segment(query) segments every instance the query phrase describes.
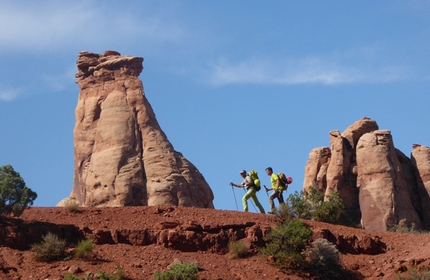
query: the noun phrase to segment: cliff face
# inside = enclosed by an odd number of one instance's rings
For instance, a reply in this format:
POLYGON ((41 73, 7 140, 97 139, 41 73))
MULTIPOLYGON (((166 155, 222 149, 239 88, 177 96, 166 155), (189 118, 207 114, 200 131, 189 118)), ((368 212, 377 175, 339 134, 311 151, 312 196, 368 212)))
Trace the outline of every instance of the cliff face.
POLYGON ((346 211, 355 222, 360 222, 365 229, 386 230, 398 225, 419 228, 430 229, 430 201, 429 197, 430 149, 414 143, 411 159, 395 148, 390 130, 380 130, 376 122, 368 118, 362 118, 350 126, 342 133, 336 130, 330 132, 330 147, 320 147, 311 151, 305 170, 304 190, 314 187, 320 189, 326 196, 338 191, 344 202, 346 211))
POLYGON ((175 150, 160 127, 151 106, 146 98, 142 84, 138 77, 143 69, 141 57, 123 56, 114 51, 106 51, 103 55, 86 52, 79 53, 77 63, 78 71, 76 76, 80 91, 75 113, 76 121, 74 132, 74 184, 70 197, 60 202, 59 205, 64 205, 67 200, 74 199, 84 206, 151 206, 155 205, 190 206, 205 208, 213 208, 213 192, 198 169, 181 154, 175 150))

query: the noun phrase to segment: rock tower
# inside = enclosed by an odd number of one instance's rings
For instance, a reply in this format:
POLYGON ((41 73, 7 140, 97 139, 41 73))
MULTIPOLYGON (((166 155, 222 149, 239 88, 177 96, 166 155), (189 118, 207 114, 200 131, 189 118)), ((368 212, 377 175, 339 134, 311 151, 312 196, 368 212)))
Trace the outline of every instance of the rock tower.
POLYGON ((78 56, 76 77, 80 90, 78 101, 75 112, 76 122, 74 130, 74 183, 71 195, 57 205, 62 206, 69 200, 76 200, 81 206, 143 206, 162 205, 213 208, 213 193, 203 176, 196 167, 181 154, 175 150, 156 120, 154 112, 145 95, 141 80, 137 78, 143 69, 143 57, 121 56, 117 51, 106 51, 103 55, 89 52, 80 52, 78 56))

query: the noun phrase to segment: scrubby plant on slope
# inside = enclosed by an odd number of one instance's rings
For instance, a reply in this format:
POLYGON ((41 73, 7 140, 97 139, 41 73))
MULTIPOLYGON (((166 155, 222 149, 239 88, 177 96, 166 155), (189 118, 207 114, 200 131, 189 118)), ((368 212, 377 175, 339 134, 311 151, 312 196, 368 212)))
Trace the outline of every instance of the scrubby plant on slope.
POLYGON ((279 268, 297 268, 303 266, 305 262, 305 257, 302 253, 306 246, 309 239, 312 235, 312 230, 305 226, 303 221, 297 219, 293 219, 284 224, 278 223, 264 239, 266 243, 266 247, 259 248, 259 253, 264 257, 272 259, 275 266, 279 268))
POLYGON ((231 242, 229 245, 229 252, 231 253, 233 258, 242 258, 248 255, 249 246, 242 241, 240 239, 239 241, 231 242))
POLYGON ((58 260, 63 258, 65 254, 65 250, 66 244, 65 240, 59 239, 57 235, 56 235, 49 232, 43 237, 43 241, 39 243, 33 245, 33 249, 36 253, 35 258, 41 261, 46 261, 48 262, 58 260))
POLYGON ((164 272, 158 271, 155 272, 153 276, 155 280, 197 280, 198 278, 198 267, 195 263, 191 262, 187 263, 175 263, 170 266, 169 270, 164 272))
POLYGON ((23 179, 18 172, 15 171, 11 165, 7 165, 0 167, 0 214, 4 214, 13 213, 18 216, 21 215, 24 210, 28 205, 32 205, 34 200, 37 198, 37 194, 27 187, 23 179))
POLYGON ((76 247, 74 252, 76 257, 83 259, 87 259, 91 257, 94 245, 93 246, 93 241, 90 239, 85 240, 79 241, 79 242, 76 247))
POLYGON ((335 224, 351 225, 351 223, 346 217, 343 201, 338 192, 335 192, 324 199, 324 194, 318 189, 311 187, 308 192, 303 190, 299 194, 297 191, 289 196, 287 200, 288 208, 292 217, 320 221, 335 224))

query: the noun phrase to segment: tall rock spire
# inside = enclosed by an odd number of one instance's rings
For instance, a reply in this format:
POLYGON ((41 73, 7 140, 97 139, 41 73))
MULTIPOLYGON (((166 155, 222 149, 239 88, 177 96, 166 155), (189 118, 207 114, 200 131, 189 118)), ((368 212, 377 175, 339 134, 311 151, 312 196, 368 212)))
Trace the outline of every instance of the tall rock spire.
POLYGON ((106 51, 103 55, 87 52, 79 52, 77 64, 78 70, 76 76, 80 91, 78 102, 75 112, 76 122, 74 130, 74 184, 70 197, 60 202, 59 206, 69 199, 76 199, 82 206, 143 206, 150 205, 193 206, 203 208, 214 208, 212 191, 199 170, 180 153, 175 150, 156 120, 155 113, 145 96, 141 80, 137 78, 143 69, 141 57, 123 56, 114 51, 106 51))

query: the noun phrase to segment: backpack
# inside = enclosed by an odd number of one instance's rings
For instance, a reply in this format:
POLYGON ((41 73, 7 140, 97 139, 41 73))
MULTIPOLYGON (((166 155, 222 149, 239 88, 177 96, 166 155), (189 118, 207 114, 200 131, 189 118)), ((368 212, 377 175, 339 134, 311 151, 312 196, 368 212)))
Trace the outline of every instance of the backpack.
POLYGON ((250 176, 253 181, 253 186, 255 187, 256 191, 260 191, 261 187, 261 183, 258 177, 258 175, 257 171, 253 170, 252 169, 249 173, 248 171, 248 176, 250 176))
POLYGON ((282 172, 281 171, 278 175, 278 176, 280 180, 280 184, 282 188, 282 190, 287 190, 289 183, 290 185, 293 181, 292 177, 286 177, 286 175, 282 172))

